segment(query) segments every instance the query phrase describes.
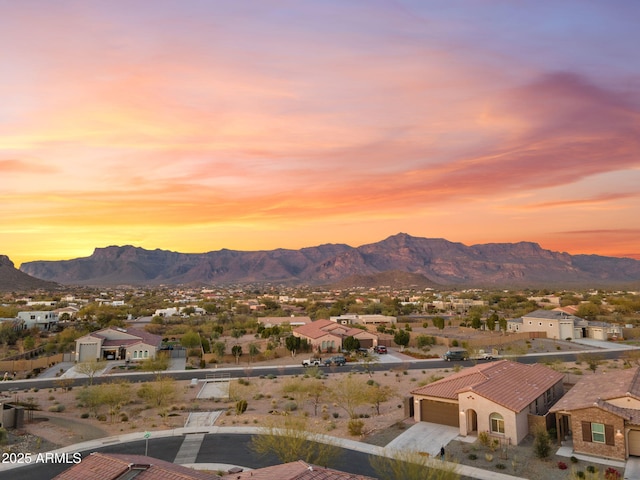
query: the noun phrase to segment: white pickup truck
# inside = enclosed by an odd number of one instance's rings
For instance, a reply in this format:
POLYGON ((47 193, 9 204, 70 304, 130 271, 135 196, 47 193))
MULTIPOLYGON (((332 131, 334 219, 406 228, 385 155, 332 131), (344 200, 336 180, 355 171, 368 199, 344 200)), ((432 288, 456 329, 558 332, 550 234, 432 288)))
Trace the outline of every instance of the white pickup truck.
POLYGON ((320 366, 321 364, 321 360, 317 358, 309 358, 311 359, 306 359, 302 361, 302 366, 306 367, 315 366, 320 366))
POLYGON ((478 350, 476 353, 471 356, 472 361, 473 360, 491 360, 494 358, 491 352, 487 352, 483 350, 478 350))

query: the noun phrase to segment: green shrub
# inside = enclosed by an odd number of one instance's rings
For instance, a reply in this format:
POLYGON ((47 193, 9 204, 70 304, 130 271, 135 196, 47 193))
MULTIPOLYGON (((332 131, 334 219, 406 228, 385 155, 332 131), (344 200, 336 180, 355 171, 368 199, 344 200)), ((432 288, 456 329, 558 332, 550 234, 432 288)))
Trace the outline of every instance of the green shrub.
POLYGON ((551 449, 551 442, 550 437, 546 429, 542 428, 538 428, 535 433, 534 443, 533 446, 535 455, 539 458, 543 459, 548 457, 550 453, 551 449))
POLYGON ((485 447, 489 447, 491 440, 488 432, 487 431, 483 431, 478 433, 478 439, 481 445, 485 447))
POLYGON ((246 400, 238 400, 236 403, 235 409, 236 411, 236 415, 239 415, 243 413, 247 410, 248 405, 246 400))
POLYGON ((106 422, 107 420, 107 416, 104 414, 100 414, 96 417, 98 421, 106 422))
POLYGON ((358 436, 362 435, 362 431, 364 427, 364 423, 362 420, 354 419, 350 419, 348 423, 348 430, 350 435, 354 436, 358 436))
POLYGON ((84 419, 89 418, 89 413, 85 412, 83 413, 82 413, 80 417, 84 419))
POLYGON ((468 455, 468 459, 471 460, 476 460, 478 458, 476 454, 472 453, 468 455))
POLYGON ((57 404, 50 406, 48 409, 49 412, 57 412, 55 413, 63 412, 65 409, 65 405, 61 404, 57 404))

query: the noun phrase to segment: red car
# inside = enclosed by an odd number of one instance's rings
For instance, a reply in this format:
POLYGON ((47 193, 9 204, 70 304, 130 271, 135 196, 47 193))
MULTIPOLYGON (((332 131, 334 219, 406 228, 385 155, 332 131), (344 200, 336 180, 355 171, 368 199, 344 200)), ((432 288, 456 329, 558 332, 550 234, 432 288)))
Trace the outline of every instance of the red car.
POLYGON ((375 354, 376 353, 381 354, 385 354, 387 353, 387 349, 386 346, 379 345, 379 346, 374 347, 375 354))

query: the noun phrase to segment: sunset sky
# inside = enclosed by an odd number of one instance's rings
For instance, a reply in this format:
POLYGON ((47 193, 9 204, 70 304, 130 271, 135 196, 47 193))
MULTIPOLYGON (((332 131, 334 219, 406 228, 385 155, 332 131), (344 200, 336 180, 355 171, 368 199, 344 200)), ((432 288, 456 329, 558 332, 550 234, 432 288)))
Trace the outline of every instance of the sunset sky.
POLYGON ((0 1, 0 252, 18 264, 32 260, 56 260, 90 256, 96 246, 127 245, 195 253, 222 249, 257 250, 345 243, 354 246, 376 242, 399 232, 466 243, 533 241, 550 250, 640 258, 640 3, 636 1, 381 0, 235 1, 197 0, 0 1))

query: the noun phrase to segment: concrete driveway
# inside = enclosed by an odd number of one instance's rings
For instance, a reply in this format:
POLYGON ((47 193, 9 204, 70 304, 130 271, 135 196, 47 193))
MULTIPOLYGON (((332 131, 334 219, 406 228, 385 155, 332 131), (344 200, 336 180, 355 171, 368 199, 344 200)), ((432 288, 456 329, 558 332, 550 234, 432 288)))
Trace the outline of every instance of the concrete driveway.
POLYGON ((386 446, 387 449, 392 449, 406 451, 426 452, 430 456, 437 457, 440 452, 440 448, 446 445, 460 435, 459 428, 431 423, 425 422, 419 422, 414 425, 397 437, 386 446))

